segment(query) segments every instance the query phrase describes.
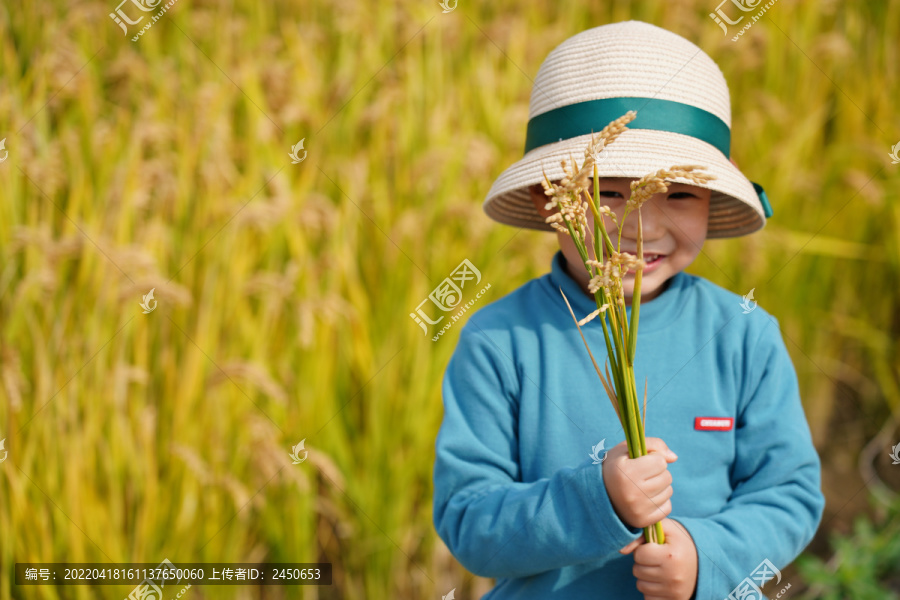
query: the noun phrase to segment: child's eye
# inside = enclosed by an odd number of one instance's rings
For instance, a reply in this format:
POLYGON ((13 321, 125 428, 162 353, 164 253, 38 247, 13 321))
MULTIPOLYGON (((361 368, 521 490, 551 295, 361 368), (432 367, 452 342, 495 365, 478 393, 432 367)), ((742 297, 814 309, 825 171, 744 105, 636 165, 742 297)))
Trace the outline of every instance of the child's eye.
POLYGON ((678 199, 697 198, 697 195, 687 192, 674 192, 667 197, 670 199, 678 199))
POLYGON ((621 198, 623 197, 621 193, 616 191, 610 190, 601 190, 597 193, 600 197, 613 198, 621 198))

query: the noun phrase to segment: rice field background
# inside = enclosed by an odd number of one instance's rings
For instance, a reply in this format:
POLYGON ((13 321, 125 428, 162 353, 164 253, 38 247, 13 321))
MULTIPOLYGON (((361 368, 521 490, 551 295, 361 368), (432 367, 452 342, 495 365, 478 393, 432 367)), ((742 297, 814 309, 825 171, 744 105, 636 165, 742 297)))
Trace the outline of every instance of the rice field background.
POLYGON ((492 583, 466 573, 436 536, 431 521, 431 482, 435 438, 442 416, 440 381, 462 323, 434 343, 408 315, 465 258, 477 266, 491 289, 475 310, 549 270, 556 236, 495 224, 482 214, 481 203, 495 177, 522 154, 532 78, 549 50, 584 28, 635 18, 669 28, 699 44, 718 62, 730 84, 734 114, 733 157, 749 177, 764 184, 775 211, 764 231, 745 238, 709 241, 689 271, 756 300, 778 319, 798 373, 805 409, 824 464, 825 518, 803 561, 785 570, 792 597, 822 597, 863 574, 884 587, 865 597, 898 597, 898 566, 864 533, 852 538, 854 519, 876 531, 893 531, 900 471, 887 454, 900 442, 900 201, 900 168, 888 154, 900 138, 900 2, 779 1, 735 43, 710 18, 712 0, 460 3, 446 14, 437 2, 275 2, 179 0, 134 43, 109 16, 117 2, 2 1, 0 9, 0 154, 0 274, 0 435, 8 455, 0 465, 0 598, 124 598, 130 586, 15 586, 15 562, 331 562, 334 584, 320 587, 191 587, 184 598, 439 598, 453 589, 457 598, 478 598, 492 583), (306 460, 294 465, 289 453, 303 439, 306 460), (303 139, 302 160, 294 165, 288 153, 303 139), (872 552, 863 569, 841 569, 872 552), (152 288, 151 313, 139 305, 152 288))

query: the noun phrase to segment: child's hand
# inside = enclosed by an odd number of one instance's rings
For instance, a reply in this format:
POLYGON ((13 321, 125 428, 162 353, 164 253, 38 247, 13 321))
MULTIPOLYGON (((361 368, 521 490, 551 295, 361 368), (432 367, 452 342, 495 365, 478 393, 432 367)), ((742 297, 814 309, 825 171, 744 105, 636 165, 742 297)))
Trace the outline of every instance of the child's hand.
POLYGON ((662 519, 662 526, 666 540, 665 544, 643 543, 643 537, 636 540, 619 551, 626 555, 634 550, 634 561, 633 574, 638 579, 637 588, 644 596, 645 600, 690 600, 695 591, 698 572, 697 552, 693 540, 680 523, 671 519, 662 519))
POLYGON ((667 469, 667 463, 677 460, 676 456, 661 439, 649 437, 645 439, 648 455, 633 459, 629 459, 626 443, 622 442, 611 449, 603 462, 602 473, 606 489, 615 511, 621 520, 635 528, 647 527, 663 519, 671 513, 672 478, 667 469))

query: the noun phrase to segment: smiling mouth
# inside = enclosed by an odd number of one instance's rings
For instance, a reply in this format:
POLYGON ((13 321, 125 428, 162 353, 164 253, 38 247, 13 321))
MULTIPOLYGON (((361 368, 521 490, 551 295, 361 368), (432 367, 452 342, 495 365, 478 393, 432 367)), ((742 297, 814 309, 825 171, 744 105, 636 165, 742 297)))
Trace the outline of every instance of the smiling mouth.
MULTIPOLYGON (((658 254, 644 254, 644 260, 646 264, 644 268, 644 272, 653 268, 665 258, 666 258, 666 255, 658 254)), ((629 269, 627 273, 631 274, 635 273, 635 269, 629 269)))

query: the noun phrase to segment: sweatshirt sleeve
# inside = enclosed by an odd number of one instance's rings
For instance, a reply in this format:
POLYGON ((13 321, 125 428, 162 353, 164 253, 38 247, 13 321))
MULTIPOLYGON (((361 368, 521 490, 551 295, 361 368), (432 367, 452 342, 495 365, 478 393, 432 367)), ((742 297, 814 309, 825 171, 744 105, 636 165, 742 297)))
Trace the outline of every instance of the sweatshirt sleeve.
POLYGON ((444 419, 436 441, 433 518, 436 531, 459 562, 471 572, 484 577, 502 578, 523 577, 571 565, 619 556, 617 551, 638 537, 642 531, 624 524, 614 511, 602 479, 601 465, 586 457, 583 463, 557 471, 552 477, 522 482, 518 450, 517 401, 520 385, 512 358, 492 341, 471 319, 461 332, 457 347, 449 362, 443 380, 444 419))
POLYGON ((777 319, 765 314, 770 321, 763 326, 759 340, 749 356, 749 379, 744 383, 742 399, 738 404, 735 437, 735 458, 731 478, 733 492, 724 509, 718 514, 704 518, 672 517, 685 527, 693 539, 698 553, 698 574, 696 600, 723 600, 767 558, 779 571, 794 560, 812 539, 821 521, 824 499, 820 489, 820 461, 813 444, 799 395, 797 376, 781 335, 777 319))

